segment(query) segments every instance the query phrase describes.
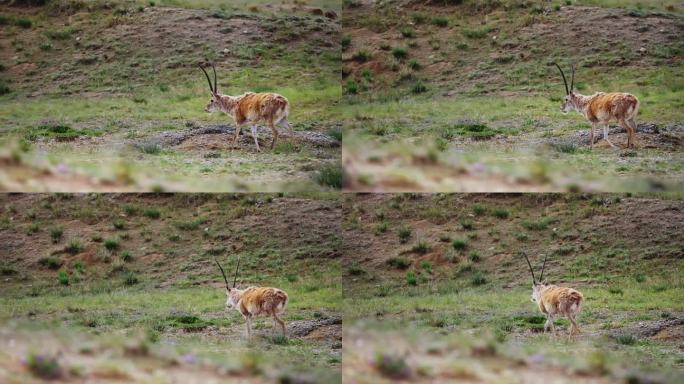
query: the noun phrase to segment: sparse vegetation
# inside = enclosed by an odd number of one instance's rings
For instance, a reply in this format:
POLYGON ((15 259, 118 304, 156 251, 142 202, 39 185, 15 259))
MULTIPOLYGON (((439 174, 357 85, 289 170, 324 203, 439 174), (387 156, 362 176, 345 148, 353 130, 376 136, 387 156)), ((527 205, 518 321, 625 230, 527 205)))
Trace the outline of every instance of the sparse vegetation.
POLYGON ((118 239, 107 239, 105 240, 104 241, 104 246, 106 250, 112 251, 116 250, 119 248, 120 244, 118 239))
POLYGON ((123 279, 124 285, 129 286, 131 286, 139 283, 139 279, 138 278, 135 274, 131 272, 127 272, 123 279))
POLYGON ((63 232, 63 228, 60 226, 56 226, 50 229, 50 233, 51 239, 53 243, 57 243, 62 240, 63 232))
POLYGON ((143 211, 143 215, 146 217, 153 219, 159 219, 161 216, 161 212, 159 209, 155 208, 148 208, 143 211))
POLYGON ((64 270, 63 269, 58 271, 58 280, 60 284, 65 286, 69 285, 69 278, 68 273, 64 270))
POLYGON ((396 47, 392 49, 392 54, 395 58, 400 60, 408 57, 408 51, 406 48, 396 47))
POLYGON ((494 216, 501 219, 505 219, 509 218, 510 214, 510 211, 506 209, 502 208, 498 208, 493 211, 494 216))
POLYGON ((485 37, 490 33, 492 29, 488 26, 484 26, 484 27, 472 29, 463 29, 462 33, 466 37, 472 39, 481 39, 485 37))
POLYGON ((416 286, 417 284, 417 276, 415 272, 411 271, 407 271, 406 276, 406 283, 411 286, 416 286))
POLYGON ((424 254, 430 251, 431 247, 426 241, 421 239, 413 246, 412 251, 420 254, 424 254))
POLYGON ((555 220, 551 218, 545 217, 547 218, 542 218, 536 221, 530 220, 523 221, 523 227, 529 230, 539 231, 547 229, 550 224, 555 222, 555 220))
POLYGON ((342 189, 343 171, 341 165, 335 164, 329 164, 320 169, 316 175, 315 174, 315 179, 318 184, 334 189, 342 189))
POLYGON ((473 230, 474 228, 474 224, 472 220, 466 219, 462 219, 460 222, 461 225, 464 230, 473 230))
POLYGON ((483 274, 479 272, 476 272, 471 279, 471 284, 474 286, 478 286, 483 285, 487 283, 487 280, 483 274))
POLYGON ((39 259, 38 263, 43 266, 54 270, 58 269, 61 267, 62 263, 58 258, 51 256, 47 257, 44 257, 39 259))
POLYGON ((125 262, 129 262, 133 260, 133 258, 129 251, 126 250, 121 252, 121 260, 125 262))
POLYGON ((441 27, 447 27, 449 24, 449 22, 447 18, 442 16, 436 16, 432 18, 431 23, 436 26, 441 27))
POLYGON ((406 269, 410 267, 411 263, 407 258, 403 257, 392 257, 387 260, 387 264, 390 266, 394 268, 401 269, 406 269))
POLYGON ((57 357, 29 352, 26 358, 25 364, 29 371, 38 378, 49 380, 59 379, 63 375, 63 371, 57 359, 57 357))
POLYGON ((32 22, 30 19, 26 18, 19 18, 17 19, 16 20, 16 25, 20 27, 25 29, 29 29, 31 28, 33 23, 32 22))
POLYGON ((355 61, 363 63, 368 61, 372 58, 372 54, 368 51, 363 49, 358 51, 352 56, 355 61))
POLYGON ((416 31, 411 28, 410 28, 406 27, 408 28, 403 28, 401 31, 401 35, 405 38, 415 38, 416 36, 416 31))
POLYGON ((412 231, 410 227, 406 225, 401 225, 398 229, 398 235, 401 243, 404 243, 408 241, 412 234, 412 231))
POLYGON ((375 366, 382 375, 392 379, 397 379, 401 380, 406 379, 410 376, 410 369, 405 361, 404 357, 381 353, 377 353, 375 359, 375 366))
POLYGON ((82 243, 77 240, 73 240, 69 242, 65 248, 65 252, 72 254, 77 254, 83 251, 84 247, 83 247, 82 243))
POLYGON ((455 239, 454 241, 453 239, 452 245, 453 249, 459 251, 463 250, 467 247, 468 243, 469 242, 465 239, 455 239))

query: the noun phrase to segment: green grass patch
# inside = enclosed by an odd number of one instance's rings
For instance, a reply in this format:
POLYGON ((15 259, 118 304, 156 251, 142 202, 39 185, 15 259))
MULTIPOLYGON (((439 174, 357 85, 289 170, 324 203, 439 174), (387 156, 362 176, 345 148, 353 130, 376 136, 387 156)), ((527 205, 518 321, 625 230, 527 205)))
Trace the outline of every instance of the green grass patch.
POLYGON ((470 138, 474 140, 488 140, 500 134, 504 134, 503 130, 491 128, 485 124, 475 123, 458 123, 442 130, 441 135, 445 140, 450 140, 458 136, 462 136, 470 138))
POLYGON ((40 138, 44 138, 53 139, 59 141, 72 141, 84 136, 101 136, 101 132, 90 129, 74 129, 69 126, 60 124, 49 124, 47 125, 42 125, 34 128, 30 128, 27 133, 25 133, 24 138, 29 141, 34 141, 40 138))
POLYGON ((335 164, 329 164, 320 169, 314 176, 314 180, 320 185, 328 187, 334 189, 338 190, 342 188, 343 176, 344 171, 341 165, 335 164))

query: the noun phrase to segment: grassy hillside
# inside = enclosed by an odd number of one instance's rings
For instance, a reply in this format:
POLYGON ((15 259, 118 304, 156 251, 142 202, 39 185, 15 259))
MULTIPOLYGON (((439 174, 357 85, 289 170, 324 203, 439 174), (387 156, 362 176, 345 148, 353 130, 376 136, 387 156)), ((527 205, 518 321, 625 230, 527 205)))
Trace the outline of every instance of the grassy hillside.
POLYGON ((0 219, 1 259, 0 332, 15 335, 12 343, 3 346, 0 374, 4 382, 22 382, 40 374, 20 360, 35 353, 48 359, 61 350, 58 362, 66 379, 80 380, 120 374, 112 365, 125 366, 123 379, 150 380, 150 366, 169 366, 162 375, 186 374, 225 382, 240 376, 247 382, 271 382, 275 380, 338 381, 341 358, 341 295, 339 258, 339 227, 340 203, 335 196, 217 195, 36 195, 2 195, 3 212, 0 219), (290 338, 271 337, 271 319, 257 320, 253 340, 247 340, 244 321, 238 311, 224 309, 225 289, 215 259, 220 261, 231 277, 239 256, 241 260, 238 286, 260 285, 280 287, 291 297, 285 316, 290 338), (115 361, 105 362, 110 354, 115 361), (44 339, 47 347, 38 347, 44 339))
POLYGON ((680 196, 578 195, 422 195, 407 194, 401 195, 350 195, 344 202, 344 239, 355 239, 343 242, 345 340, 343 376, 365 382, 406 376, 423 382, 456 377, 474 382, 503 380, 543 382, 554 374, 562 382, 621 382, 631 378, 640 382, 676 382, 684 377, 681 350, 684 315, 681 305, 684 242, 680 239, 683 205, 680 196), (531 278, 522 254, 527 254, 539 272, 544 256, 548 255, 545 276, 549 283, 574 287, 585 295, 585 304, 578 321, 583 333, 575 338, 567 337, 568 320, 559 320, 559 337, 541 333, 545 319, 531 300, 531 278), (392 349, 387 347, 387 339, 393 339, 392 349))
MULTIPOLYGON (((0 52, 0 112, 4 147, 16 143, 18 156, 28 164, 46 168, 68 168, 68 174, 84 174, 138 189, 194 190, 281 189, 285 187, 328 189, 336 184, 316 175, 335 166, 339 158, 340 130, 329 111, 340 100, 338 20, 324 16, 337 17, 330 2, 259 4, 235 3, 231 6, 214 1, 177 1, 155 2, 112 1, 102 2, 50 1, 42 7, 1 6, 0 52), (246 91, 281 93, 290 100, 294 137, 282 137, 275 150, 257 154, 247 126, 239 150, 229 151, 228 138, 234 124, 225 114, 208 115, 204 110, 210 95, 204 76, 197 66, 211 62, 216 64, 221 94, 240 94, 246 91)), ((271 138, 268 127, 259 131, 262 146, 267 149, 271 138)), ((47 182, 25 188, 52 190, 47 182)))
MULTIPOLYGON (((540 2, 536 1, 450 2, 385 1, 373 5, 362 2, 349 2, 343 16, 343 84, 347 105, 344 112, 348 145, 343 156, 351 171, 349 186, 358 190, 391 189, 398 185, 416 190, 440 190, 489 191, 479 181, 483 179, 502 190, 539 190, 598 189, 611 191, 652 190, 655 178, 668 189, 681 182, 681 161, 673 161, 681 151, 682 127, 682 60, 682 9, 673 3, 638 7, 632 2, 540 2), (577 67, 576 88, 583 94, 619 91, 633 93, 641 100, 638 140, 640 144, 636 152, 610 148, 603 140, 593 152, 588 149, 590 124, 575 112, 564 115, 559 110, 565 89, 554 62, 564 66, 569 75, 571 63, 577 67)), ((624 145, 627 136, 614 125, 611 132, 612 143, 624 145)))

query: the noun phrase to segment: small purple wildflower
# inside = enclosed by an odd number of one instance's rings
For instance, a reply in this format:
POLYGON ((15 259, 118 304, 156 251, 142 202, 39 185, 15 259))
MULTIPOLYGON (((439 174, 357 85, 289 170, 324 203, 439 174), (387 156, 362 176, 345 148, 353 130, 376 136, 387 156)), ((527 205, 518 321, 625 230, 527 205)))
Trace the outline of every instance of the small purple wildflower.
POLYGON ((67 173, 69 169, 67 165, 63 163, 61 163, 56 166, 56 171, 59 173, 67 173))
POLYGON ((472 170, 476 172, 484 172, 485 170, 485 166, 481 163, 474 163, 472 166, 472 170))
POLYGON ((182 356, 182 361, 185 363, 189 364, 193 364, 197 361, 196 360, 195 356, 189 353, 182 356))
POLYGON ((543 355, 539 354, 533 354, 529 359, 530 362, 536 364, 542 363, 544 360, 544 359, 543 355))

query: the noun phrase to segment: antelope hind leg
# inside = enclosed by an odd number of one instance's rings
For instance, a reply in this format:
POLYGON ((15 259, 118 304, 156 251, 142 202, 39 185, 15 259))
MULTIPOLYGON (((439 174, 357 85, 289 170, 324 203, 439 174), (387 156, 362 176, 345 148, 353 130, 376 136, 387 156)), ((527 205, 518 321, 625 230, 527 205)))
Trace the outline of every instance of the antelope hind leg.
POLYGON ((626 123, 630 126, 631 130, 628 135, 628 146, 632 146, 636 147, 636 136, 637 126, 635 120, 632 118, 626 121, 626 123))
POLYGON ((247 334, 248 338, 251 338, 251 318, 249 317, 245 317, 247 329, 247 334))
POLYGON ((603 128, 603 133, 604 139, 611 147, 615 147, 615 145, 613 143, 609 141, 608 137, 609 131, 609 126, 607 123, 603 128))
POLYGON ((257 127, 258 126, 254 125, 251 127, 251 131, 256 147, 257 151, 260 152, 260 149, 258 141, 258 134, 257 127))
POLYGON ((278 137, 278 130, 276 129, 274 124, 272 120, 271 122, 270 120, 269 125, 272 131, 273 137, 270 147, 270 149, 273 149, 276 141, 278 137))
POLYGON ((279 123, 285 130, 287 132, 288 136, 292 136, 293 134, 293 132, 291 126, 290 127, 289 123, 286 118, 283 118, 279 123))
POLYGON ((274 317, 274 331, 275 329, 275 323, 277 322, 280 326, 282 330, 283 336, 287 336, 285 325, 284 321, 283 320, 279 318, 277 314, 274 314, 273 319, 274 317))

